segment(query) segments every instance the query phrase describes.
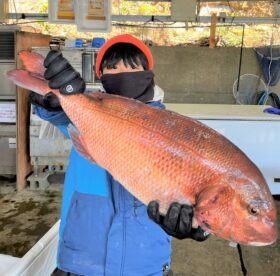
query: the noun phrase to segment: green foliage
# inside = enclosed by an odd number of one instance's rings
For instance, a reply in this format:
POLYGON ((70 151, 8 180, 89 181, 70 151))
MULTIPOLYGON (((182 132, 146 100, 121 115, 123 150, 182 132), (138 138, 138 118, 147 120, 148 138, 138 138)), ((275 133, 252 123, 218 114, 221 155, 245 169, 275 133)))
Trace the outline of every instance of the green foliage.
MULTIPOLYGON (((184 28, 159 28, 164 26, 163 23, 155 22, 150 22, 145 24, 146 27, 157 27, 156 29, 148 28, 144 28, 142 23, 127 22, 138 26, 138 27, 125 26, 119 27, 112 27, 112 31, 108 34, 87 32, 88 33, 78 33, 75 25, 50 24, 46 22, 37 23, 22 25, 23 30, 26 29, 30 30, 29 25, 38 32, 55 36, 60 36, 70 38, 80 38, 91 39, 99 36, 108 38, 121 33, 130 33, 145 40, 150 40, 157 45, 199 45, 202 39, 209 37, 210 33, 209 25, 206 27, 202 25, 198 27, 186 29, 184 28), (143 27, 139 27, 140 23, 143 27)), ((131 15, 170 15, 170 3, 166 2, 152 2, 116 0, 112 2, 112 14, 131 15)), ((257 26, 246 26, 244 41, 244 47, 254 47, 262 45, 270 45, 272 34, 274 44, 280 44, 280 33, 277 27, 272 26, 259 25, 257 26)), ((273 4, 261 2, 260 3, 243 1, 245 2, 237 2, 202 4, 202 7, 206 5, 211 6, 228 5, 230 8, 229 16, 271 16, 273 13, 273 4)), ((240 47, 242 36, 242 27, 233 27, 217 27, 217 37, 219 46, 233 46, 240 47)), ((30 1, 22 0, 15 0, 18 13, 47 13, 48 7, 48 0, 42 0, 30 1)))
POLYGON ((46 2, 47 3, 42 3, 39 7, 39 13, 48 13, 48 3, 46 2))

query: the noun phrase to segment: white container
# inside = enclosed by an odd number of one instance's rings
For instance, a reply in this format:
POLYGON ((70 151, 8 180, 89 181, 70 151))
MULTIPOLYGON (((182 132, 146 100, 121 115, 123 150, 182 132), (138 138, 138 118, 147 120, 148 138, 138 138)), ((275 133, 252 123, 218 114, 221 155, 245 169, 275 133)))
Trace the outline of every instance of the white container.
POLYGON ((77 26, 77 31, 94 32, 109 32, 111 28, 111 0, 75 0, 75 19, 77 26))
POLYGON ((75 24, 75 19, 74 0, 68 0, 64 1, 58 0, 48 0, 48 21, 51 23, 73 24, 75 24))
POLYGON ((17 258, 10 256, 0 255, 0 270, 0 275, 5 276, 47 276, 52 274, 56 267, 57 249, 59 236, 58 235, 60 220, 21 258, 17 258))

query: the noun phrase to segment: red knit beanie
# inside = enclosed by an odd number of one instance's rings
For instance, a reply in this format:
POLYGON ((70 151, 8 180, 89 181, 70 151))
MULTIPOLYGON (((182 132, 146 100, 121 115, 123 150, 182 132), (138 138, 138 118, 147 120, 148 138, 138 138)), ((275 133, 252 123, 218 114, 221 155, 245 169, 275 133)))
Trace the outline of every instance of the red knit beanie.
POLYGON ((101 48, 97 56, 96 61, 95 68, 96 74, 100 79, 101 75, 100 66, 101 66, 101 62, 106 52, 109 48, 115 44, 120 43, 128 43, 132 44, 141 50, 146 57, 148 62, 148 66, 149 70, 152 70, 153 66, 153 58, 151 53, 149 49, 143 42, 129 34, 125 34, 123 35, 119 35, 112 38, 107 41, 101 48))

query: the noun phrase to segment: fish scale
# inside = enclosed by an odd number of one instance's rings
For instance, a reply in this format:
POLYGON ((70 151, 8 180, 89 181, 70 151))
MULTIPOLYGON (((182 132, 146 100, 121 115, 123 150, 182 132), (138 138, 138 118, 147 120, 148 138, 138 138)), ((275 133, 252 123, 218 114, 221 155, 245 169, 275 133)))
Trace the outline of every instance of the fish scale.
POLYGON ((138 102, 126 99, 129 104, 127 106, 123 104, 123 99, 113 101, 114 108, 111 109, 112 105, 112 100, 111 95, 97 93, 99 94, 88 97, 82 97, 79 95, 73 95, 70 102, 70 97, 64 97, 60 95, 61 100, 61 104, 71 120, 84 136, 91 138, 85 140, 91 156, 100 165, 105 168, 133 194, 147 204, 152 198, 160 201, 161 205, 161 210, 164 214, 171 201, 178 201, 182 203, 195 203, 194 193, 192 191, 192 184, 195 180, 198 186, 205 179, 210 177, 205 174, 200 174, 199 177, 197 171, 201 169, 190 161, 194 155, 189 153, 176 145, 176 139, 171 143, 170 131, 157 129, 151 119, 153 113, 161 121, 161 116, 156 112, 160 111, 142 104, 138 102), (104 137, 113 137, 114 143, 99 143, 105 139, 104 137), (94 125, 92 124, 90 111, 95 107, 94 125), (150 166, 152 174, 147 174, 145 170, 138 169, 150 166), (133 110, 138 113, 132 118, 126 116, 133 110), (165 145, 160 147, 153 145, 166 140, 165 145), (159 197, 162 190, 166 191, 166 196, 162 198, 159 197), (134 158, 127 158, 128 149, 134 158), (151 143, 151 133, 154 137, 154 142, 151 143), (145 111, 146 107, 148 109, 144 116, 140 115, 145 111), (159 188, 151 191, 150 186, 159 188), (110 156, 104 156, 104 152, 110 153, 110 156), (178 152, 182 152, 181 158, 178 158, 178 152), (164 158, 170 160, 169 162, 163 162, 164 158), (165 178, 162 178, 162 172, 165 172, 165 178), (130 132, 133 136, 125 136, 130 132), (144 125, 144 128, 139 128, 139 125, 144 125), (143 144, 143 139, 149 142, 143 144), (135 142, 138 138, 138 142, 137 147, 135 142), (133 141, 133 145, 130 145, 130 141, 133 141), (134 104, 135 108, 129 106, 134 104), (145 125, 145 121, 150 122, 145 125), (102 128, 103 124, 107 128, 102 128), (142 179, 146 179, 144 184, 142 179), (161 182, 161 186, 157 185, 161 182), (175 182, 175 186, 171 185, 175 182), (76 113, 80 114, 78 117, 76 113))
MULTIPOLYGON (((217 163, 222 164, 226 167, 234 168, 237 163, 244 162, 247 168, 248 164, 247 158, 244 154, 240 154, 240 150, 234 146, 230 141, 226 142, 224 137, 207 127, 197 123, 197 121, 191 120, 186 121, 184 117, 180 118, 180 115, 170 112, 153 111, 148 112, 144 106, 140 106, 138 111, 136 106, 130 107, 120 105, 117 111, 116 107, 111 111, 120 115, 120 117, 138 123, 142 126, 149 127, 155 131, 159 132, 163 135, 167 135, 179 143, 182 143, 191 150, 194 150, 196 155, 201 154, 203 159, 207 159, 209 163, 217 163), (221 153, 223 150, 225 154, 217 154, 217 149, 220 149, 221 153), (198 142, 202 147, 196 147, 198 142), (131 112, 131 110, 135 110, 135 112, 131 112), (175 118, 171 119, 173 115, 175 118)), ((108 104, 109 108, 110 104, 108 104)))
MULTIPOLYGON (((67 96, 60 94, 57 90, 52 90, 58 98, 63 109, 75 127, 69 128, 70 135, 77 150, 88 159, 95 162, 104 168, 129 191, 146 205, 152 200, 158 200, 160 204, 160 211, 165 214, 169 206, 174 201, 184 204, 192 204, 194 208, 194 223, 199 225, 206 231, 225 239, 243 244, 256 245, 266 245, 275 242, 277 238, 277 225, 275 205, 267 184, 260 171, 241 150, 219 133, 196 120, 182 116, 174 112, 151 107, 135 100, 99 92, 67 96)), ((18 85, 41 94, 51 91, 46 81, 42 80, 44 69, 42 65, 43 57, 25 52, 19 55, 28 70, 14 70, 7 73, 8 78, 18 85), (37 75, 31 75, 37 71, 37 75)))

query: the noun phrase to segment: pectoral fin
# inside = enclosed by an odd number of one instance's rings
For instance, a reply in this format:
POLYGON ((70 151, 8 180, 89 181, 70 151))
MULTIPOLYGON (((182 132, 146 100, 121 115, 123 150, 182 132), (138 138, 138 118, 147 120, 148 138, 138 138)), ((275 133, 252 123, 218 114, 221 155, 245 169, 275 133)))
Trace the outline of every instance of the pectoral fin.
POLYGON ((78 153, 88 160, 94 163, 96 163, 94 159, 90 156, 89 152, 87 149, 86 143, 85 143, 81 134, 77 128, 73 125, 72 124, 68 126, 68 131, 75 148, 78 153))

